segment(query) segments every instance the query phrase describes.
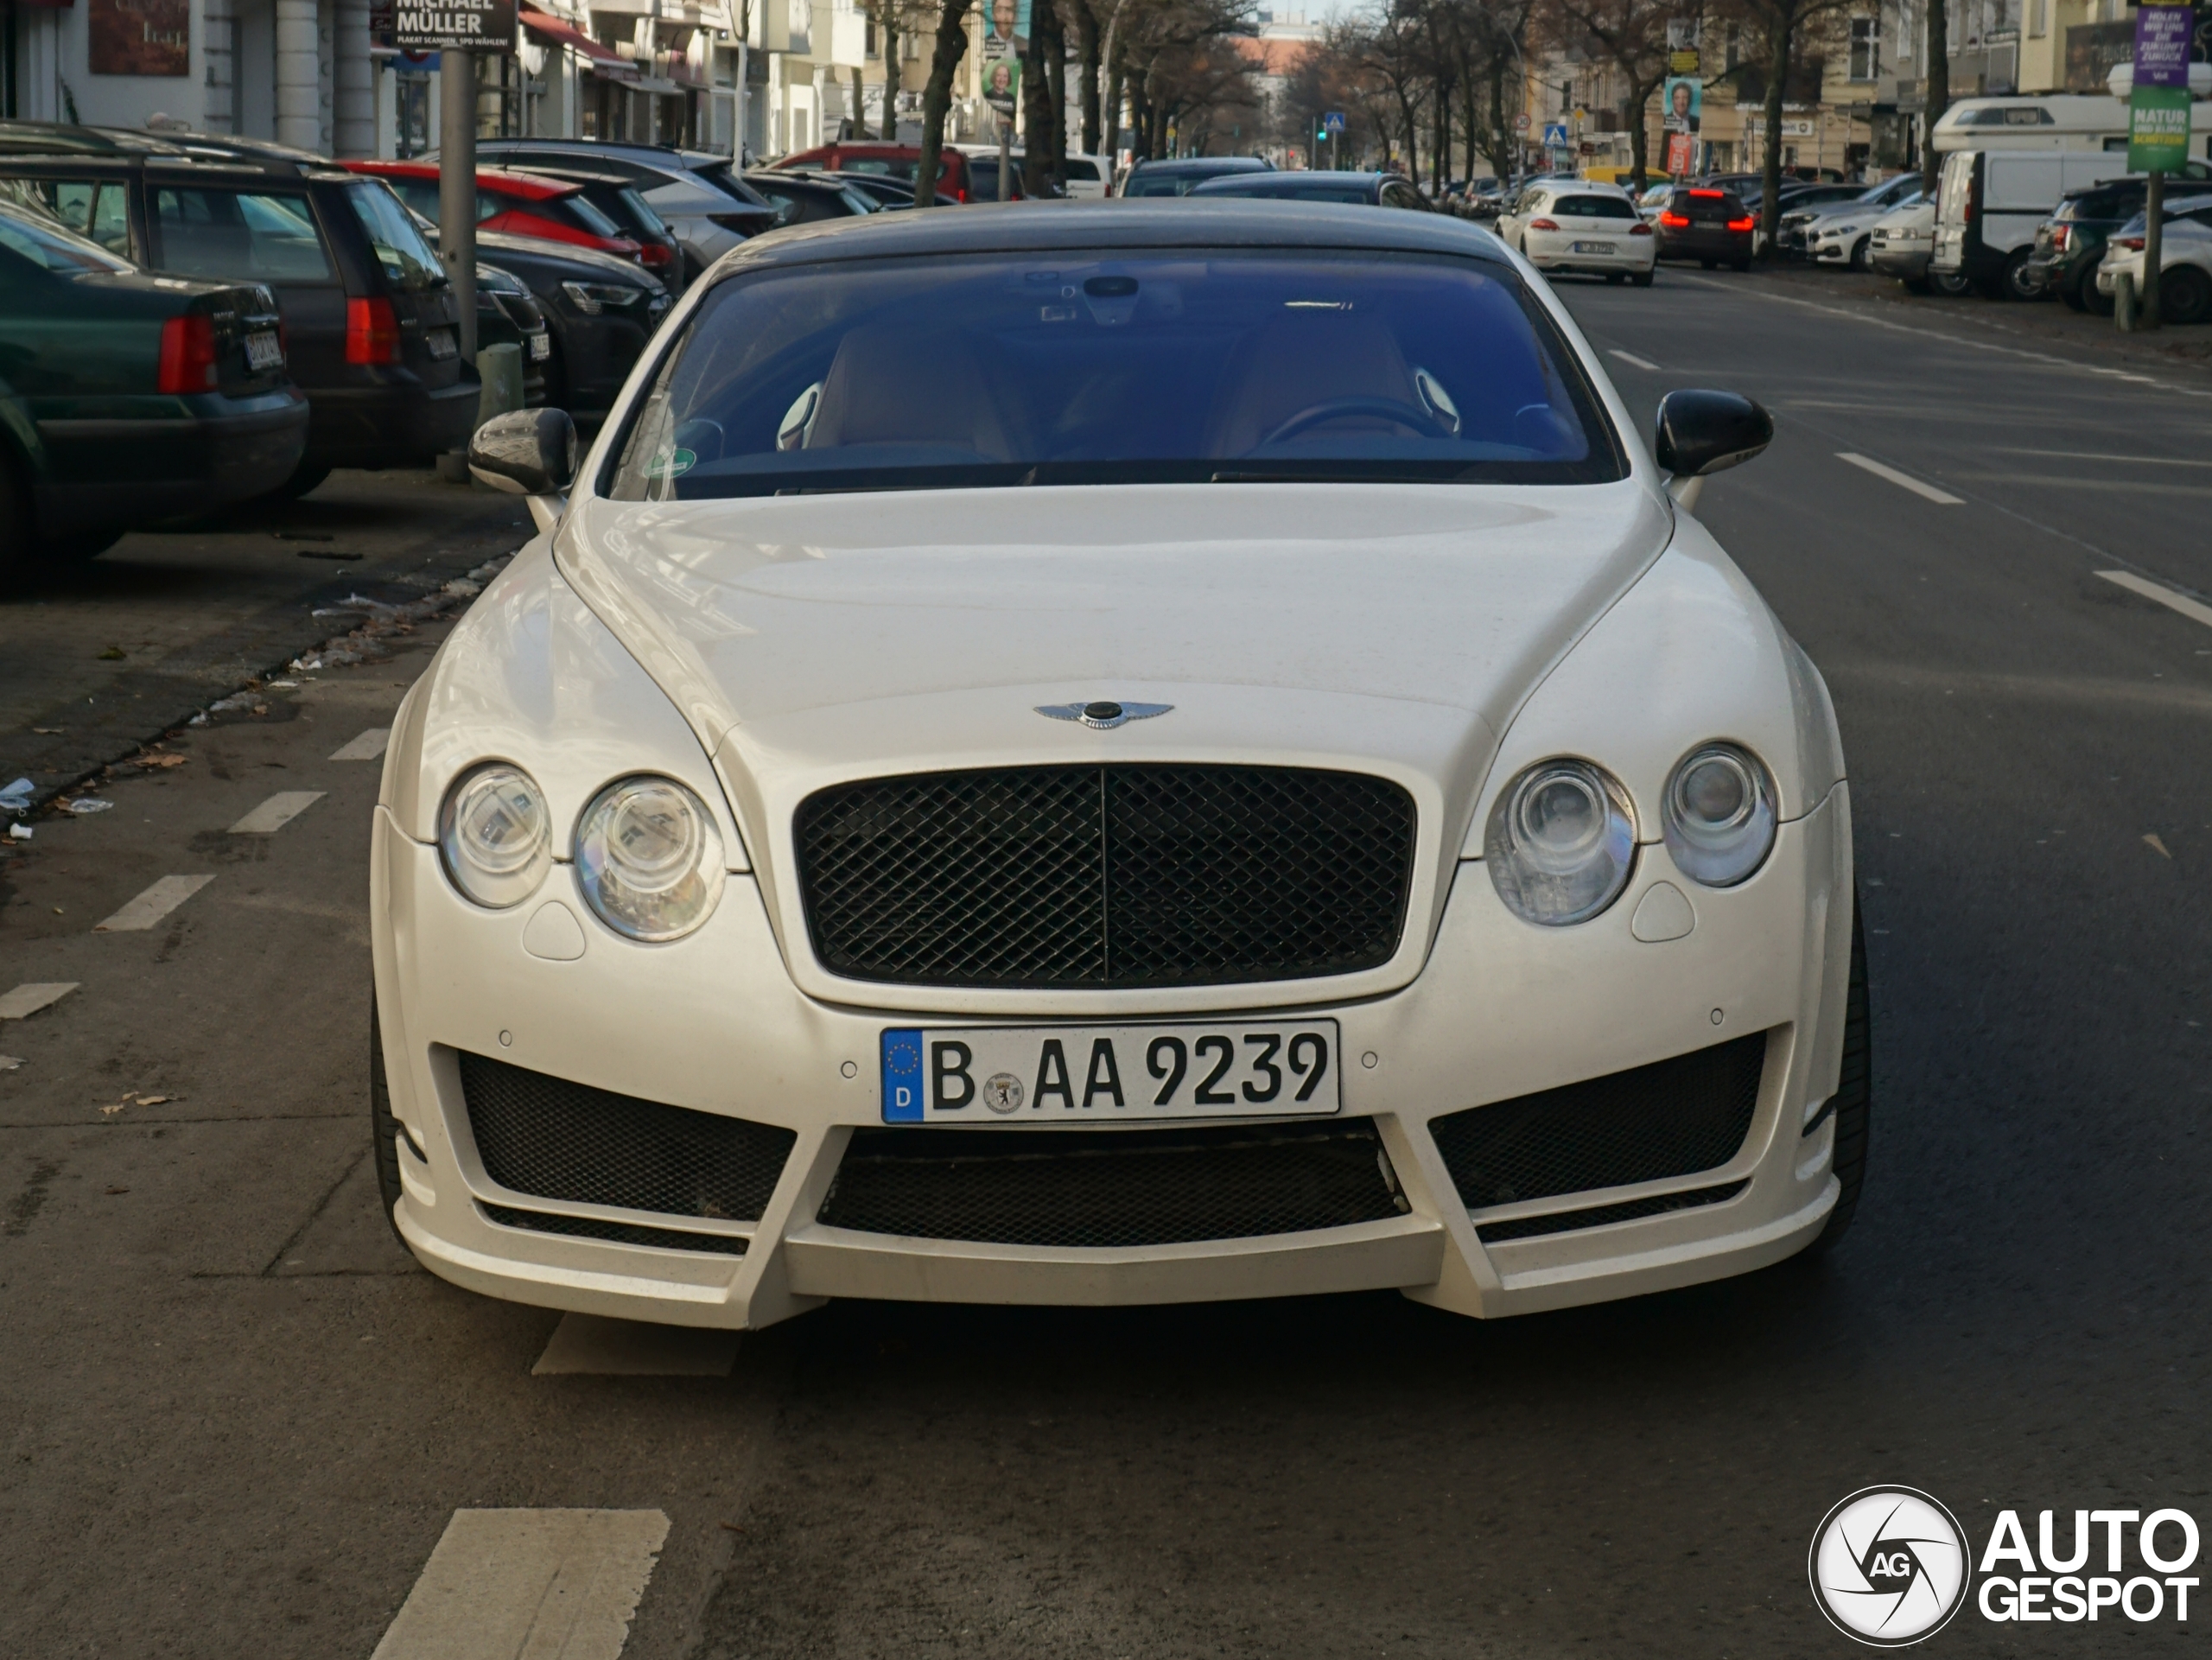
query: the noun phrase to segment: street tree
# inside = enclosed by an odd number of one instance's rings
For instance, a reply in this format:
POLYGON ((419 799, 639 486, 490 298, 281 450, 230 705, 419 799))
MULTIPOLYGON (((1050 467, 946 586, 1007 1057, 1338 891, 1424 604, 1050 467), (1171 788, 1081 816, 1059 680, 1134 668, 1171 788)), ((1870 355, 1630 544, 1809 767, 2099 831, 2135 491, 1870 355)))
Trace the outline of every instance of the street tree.
MULTIPOLYGON (((1666 79, 1669 57, 1668 24, 1685 14, 1683 0, 1541 0, 1535 22, 1551 45, 1580 48, 1586 58, 1611 67, 1623 90, 1618 111, 1630 138, 1631 188, 1639 193, 1644 186, 1649 160, 1648 112, 1651 98, 1666 79)), ((1776 0, 1780 3, 1806 3, 1808 0, 1776 0)))
MULTIPOLYGON (((1726 0, 1726 12, 1747 24, 1753 53, 1750 66, 1761 71, 1765 78, 1762 125, 1764 154, 1760 229, 1769 254, 1777 251, 1779 225, 1784 104, 1792 84, 1829 44, 1849 0, 1726 0)), ((1808 88, 1812 101, 1817 101, 1817 88, 1808 88)))
POLYGON ((915 181, 914 207, 918 210, 933 207, 940 169, 945 116, 950 109, 954 77, 968 46, 966 22, 971 0, 942 0, 936 24, 930 67, 922 98, 922 130, 915 181))

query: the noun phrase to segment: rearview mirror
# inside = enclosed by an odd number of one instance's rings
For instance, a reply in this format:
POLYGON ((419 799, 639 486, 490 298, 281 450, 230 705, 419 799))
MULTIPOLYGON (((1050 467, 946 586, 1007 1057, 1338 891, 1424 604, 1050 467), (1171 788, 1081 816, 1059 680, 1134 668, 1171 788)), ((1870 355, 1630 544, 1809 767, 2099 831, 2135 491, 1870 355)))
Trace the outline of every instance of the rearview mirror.
POLYGON ((470 472, 477 480, 503 493, 534 497, 556 496, 566 491, 576 470, 578 443, 573 423, 563 410, 542 408, 513 411, 495 417, 477 429, 470 442, 467 457, 470 472))
POLYGON ((1753 459, 1769 446, 1774 431, 1770 416, 1756 402, 1734 393, 1707 390, 1679 390, 1667 394, 1658 407, 1653 448, 1657 465, 1670 476, 1670 490, 1685 508, 1693 505, 1695 497, 1694 480, 1753 459))

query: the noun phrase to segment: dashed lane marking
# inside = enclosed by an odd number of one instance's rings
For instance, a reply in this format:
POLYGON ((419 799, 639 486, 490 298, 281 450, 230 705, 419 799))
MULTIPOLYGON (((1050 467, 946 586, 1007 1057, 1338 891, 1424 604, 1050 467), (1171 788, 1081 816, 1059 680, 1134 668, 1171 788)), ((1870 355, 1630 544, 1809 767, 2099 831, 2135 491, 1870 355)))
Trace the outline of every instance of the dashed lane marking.
POLYGON ((272 796, 229 828, 230 835, 267 835, 275 833, 321 798, 325 792, 283 792, 272 796))
POLYGON ((1653 372, 1661 372, 1662 366, 1620 348, 1608 348, 1608 354, 1639 369, 1653 372))
POLYGON ((371 1660, 481 1660, 491 1656, 569 1660, 618 1660, 670 1524, 659 1510, 457 1510, 371 1660))
POLYGON ((0 995, 0 1020, 21 1020, 53 1005, 77 988, 80 983, 25 983, 0 995))
POLYGON ((389 738, 389 728, 372 728, 365 730, 328 756, 331 761, 365 761, 377 760, 384 754, 389 738))
POLYGON ((2212 626, 2212 607, 2179 593, 2164 585, 2127 571, 2101 570, 2095 573, 2101 578, 2160 604, 2202 625, 2212 626))
POLYGON ((213 875, 164 876, 94 927, 93 932, 128 932, 149 930, 214 879, 213 875))
POLYGON ((575 1313, 564 1314, 532 1371, 533 1375, 676 1376, 727 1377, 731 1371, 739 1346, 741 1334, 734 1331, 664 1326, 575 1313))
POLYGON ((1864 455, 1850 452, 1838 452, 1838 459, 1884 479, 1939 505, 1965 505, 1963 499, 1864 455))

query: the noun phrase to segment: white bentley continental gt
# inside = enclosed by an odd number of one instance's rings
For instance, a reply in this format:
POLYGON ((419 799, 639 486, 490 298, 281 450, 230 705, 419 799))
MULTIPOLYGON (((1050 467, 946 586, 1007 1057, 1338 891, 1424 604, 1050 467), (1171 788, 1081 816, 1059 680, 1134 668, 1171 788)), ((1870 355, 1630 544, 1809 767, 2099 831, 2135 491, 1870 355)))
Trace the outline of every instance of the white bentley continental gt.
POLYGON ((1526 264, 1469 225, 1377 209, 1226 200, 1109 203, 893 215, 764 236, 721 259, 661 331, 581 466, 565 416, 528 410, 488 424, 471 451, 479 476, 527 495, 543 528, 453 632, 397 716, 373 830, 372 1116, 385 1199, 404 1243, 435 1274, 492 1296, 658 1322, 757 1328, 833 1298, 1127 1305, 1388 1288, 1471 1316, 1549 1309, 1741 1274, 1838 1236, 1853 1212, 1867 1145, 1868 1033, 1844 760, 1823 681, 1688 506, 1702 474, 1757 455, 1772 429, 1757 404, 1717 391, 1671 394, 1648 448, 1571 317, 1526 264))

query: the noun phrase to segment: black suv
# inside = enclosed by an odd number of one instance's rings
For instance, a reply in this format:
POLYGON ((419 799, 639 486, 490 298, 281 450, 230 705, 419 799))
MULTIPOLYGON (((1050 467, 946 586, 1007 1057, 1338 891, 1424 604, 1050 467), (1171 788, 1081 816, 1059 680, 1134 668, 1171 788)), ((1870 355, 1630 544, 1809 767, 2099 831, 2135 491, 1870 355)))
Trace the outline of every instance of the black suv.
POLYGON ((382 182, 345 173, 302 153, 243 143, 15 122, 0 124, 0 175, 51 199, 81 204, 83 231, 113 251, 162 275, 259 283, 275 291, 283 319, 290 376, 309 399, 308 448, 287 490, 303 494, 335 467, 423 466, 439 453, 463 448, 474 428, 480 394, 477 376, 459 357, 456 302, 437 260, 404 207, 382 182))
MULTIPOLYGON (((2044 292, 2056 293, 2072 309, 2110 315, 2114 305, 2111 296, 2099 294, 2094 278, 2110 237, 2145 209, 2147 181, 2140 177, 2120 177, 2069 192, 2039 228, 2024 269, 2024 277, 2044 292)), ((2212 169, 2201 162, 2191 162, 2168 183, 2171 191, 2182 181, 2196 182, 2212 178, 2212 169)))

